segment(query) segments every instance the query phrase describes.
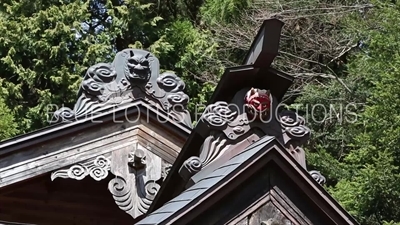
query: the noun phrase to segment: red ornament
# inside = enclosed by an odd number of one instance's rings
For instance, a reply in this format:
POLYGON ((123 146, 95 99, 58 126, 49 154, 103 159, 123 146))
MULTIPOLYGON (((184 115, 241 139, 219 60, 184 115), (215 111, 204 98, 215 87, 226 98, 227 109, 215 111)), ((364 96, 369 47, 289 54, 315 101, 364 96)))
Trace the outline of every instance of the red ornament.
POLYGON ((257 89, 253 88, 249 91, 248 91, 245 98, 245 102, 249 119, 253 119, 255 117, 258 119, 266 117, 271 107, 271 103, 270 92, 267 90, 257 89))

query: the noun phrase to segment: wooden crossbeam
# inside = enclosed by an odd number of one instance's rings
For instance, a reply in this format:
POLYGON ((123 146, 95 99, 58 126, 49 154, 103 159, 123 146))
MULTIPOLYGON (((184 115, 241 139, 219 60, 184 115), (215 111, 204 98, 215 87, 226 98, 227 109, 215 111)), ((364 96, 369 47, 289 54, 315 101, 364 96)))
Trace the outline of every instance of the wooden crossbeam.
POLYGON ((269 67, 278 53, 281 33, 282 28, 284 24, 283 22, 277 19, 269 19, 264 21, 255 38, 243 62, 243 65, 252 65, 256 67, 269 67))
POLYGON ((208 104, 211 104, 217 101, 225 101, 229 102, 236 92, 245 87, 252 87, 270 90, 272 94, 280 100, 291 85, 293 80, 293 77, 271 68, 271 64, 277 55, 278 54, 281 31, 283 26, 283 22, 277 19, 270 19, 264 21, 249 50, 241 66, 226 68, 224 73, 213 94, 208 104))

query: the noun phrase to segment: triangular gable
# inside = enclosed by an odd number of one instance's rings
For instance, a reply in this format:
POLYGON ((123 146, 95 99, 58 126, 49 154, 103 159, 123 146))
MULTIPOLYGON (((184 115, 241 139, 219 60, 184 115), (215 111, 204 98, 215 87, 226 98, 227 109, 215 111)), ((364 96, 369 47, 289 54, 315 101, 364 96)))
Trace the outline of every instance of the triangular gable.
MULTIPOLYGON (((29 200, 15 196, 11 197, 5 194, 17 189, 29 189, 27 185, 31 182, 36 183, 42 179, 55 182, 48 185, 38 186, 41 191, 63 179, 67 179, 73 182, 81 182, 86 179, 93 179, 95 183, 88 188, 97 188, 96 182, 108 183, 103 190, 108 190, 108 198, 113 200, 115 204, 109 205, 95 205, 99 208, 113 207, 122 210, 131 216, 132 223, 141 218, 147 211, 186 139, 192 127, 192 122, 187 106, 190 97, 184 93, 185 83, 173 72, 160 73, 158 59, 148 51, 136 49, 126 49, 117 53, 112 63, 98 63, 88 68, 80 86, 77 100, 73 108, 63 107, 56 109, 50 122, 55 124, 41 130, 13 138, 0 143, 0 207, 16 200, 25 204, 29 200)), ((39 211, 34 203, 28 213, 16 207, 2 215, 9 216, 19 221, 29 217, 28 222, 36 223, 40 220, 34 217, 39 211)), ((72 210, 63 212, 62 216, 72 218, 76 224, 81 224, 72 210)), ((47 216, 39 224, 54 224, 53 217, 47 216)), ((82 194, 79 190, 74 193, 74 197, 82 194)), ((45 208, 50 204, 45 203, 45 208)), ((0 211, 4 213, 3 207, 0 211)))
POLYGON ((137 223, 138 225, 163 224, 237 224, 245 218, 250 218, 248 214, 256 212, 261 207, 271 204, 283 214, 284 218, 291 220, 293 224, 359 224, 335 201, 326 192, 287 152, 273 137, 267 136, 248 147, 241 153, 233 157, 227 162, 176 197, 137 223))

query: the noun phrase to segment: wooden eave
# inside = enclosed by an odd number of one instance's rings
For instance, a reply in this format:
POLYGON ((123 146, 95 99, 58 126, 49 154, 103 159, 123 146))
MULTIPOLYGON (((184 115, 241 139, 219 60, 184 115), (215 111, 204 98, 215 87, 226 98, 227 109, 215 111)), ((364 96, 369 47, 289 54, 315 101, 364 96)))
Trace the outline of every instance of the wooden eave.
MULTIPOLYGON (((165 130, 175 138, 184 142, 187 138, 190 132, 190 128, 182 124, 176 122, 169 118, 167 113, 160 109, 154 107, 144 101, 139 99, 127 105, 121 106, 112 111, 105 112, 94 116, 90 118, 86 118, 71 122, 59 124, 47 127, 38 131, 26 134, 4 141, 0 143, 0 171, 4 171, 0 175, 0 190, 9 186, 15 183, 19 183, 25 179, 19 179, 12 182, 4 182, 3 176, 5 171, 9 168, 13 167, 15 163, 3 161, 6 158, 11 158, 16 159, 29 150, 40 147, 52 141, 61 139, 73 135, 78 135, 84 131, 96 129, 96 126, 100 128, 107 124, 113 123, 114 120, 124 121, 137 115, 146 117, 146 120, 141 119, 140 122, 144 122, 151 123, 152 127, 162 126, 160 130, 165 130), (166 122, 161 124, 156 120, 161 119, 166 122), (91 121, 101 121, 101 123, 94 123, 91 121)), ((43 171, 43 173, 36 173, 26 178, 32 178, 51 171, 43 171)), ((122 122, 120 129, 124 129, 124 125, 122 122)), ((27 165, 26 170, 31 169, 27 165)), ((31 157, 26 155, 23 157, 31 157)), ((53 169, 59 169, 54 167, 53 169)))
POLYGON ((80 119, 76 121, 56 124, 28 133, 11 138, 0 142, 0 157, 7 154, 11 154, 31 146, 42 143, 55 138, 84 130, 98 125, 101 123, 92 123, 93 120, 97 121, 99 120, 105 123, 112 122, 112 118, 120 119, 127 115, 135 115, 139 113, 149 116, 151 121, 156 121, 158 116, 159 117, 167 121, 165 124, 165 128, 183 138, 186 138, 191 131, 191 129, 184 124, 180 124, 168 118, 168 114, 161 110, 154 107, 142 100, 135 100, 130 104, 123 107, 119 107, 112 111, 99 114, 89 118, 80 119))
MULTIPOLYGON (((246 180, 260 170, 274 166, 273 168, 279 167, 279 173, 287 175, 296 185, 291 188, 303 193, 312 204, 313 208, 319 209, 317 213, 322 213, 325 218, 329 218, 326 224, 339 224, 337 225, 352 224, 356 225, 360 224, 349 214, 325 191, 323 187, 314 180, 311 176, 287 151, 275 138, 269 143, 228 174, 222 174, 216 170, 203 180, 212 179, 219 175, 223 176, 217 183, 207 187, 207 182, 201 185, 200 189, 207 189, 200 193, 190 192, 192 189, 200 188, 194 186, 185 191, 180 195, 166 203, 165 205, 151 213, 142 221, 137 224, 155 225, 168 224, 189 224, 194 223, 196 218, 223 198, 236 188, 240 188, 246 180), (188 190, 191 194, 184 195, 188 190)), ((229 166, 224 165, 224 169, 229 166)))

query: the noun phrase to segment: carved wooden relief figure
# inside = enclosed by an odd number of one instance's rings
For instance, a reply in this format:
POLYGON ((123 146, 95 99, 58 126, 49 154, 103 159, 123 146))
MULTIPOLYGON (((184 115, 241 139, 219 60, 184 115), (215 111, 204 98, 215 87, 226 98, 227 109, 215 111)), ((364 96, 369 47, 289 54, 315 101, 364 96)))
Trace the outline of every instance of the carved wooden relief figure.
POLYGON ((92 66, 87 70, 78 93, 78 99, 73 109, 64 107, 57 110, 54 114, 52 122, 56 123, 76 120, 84 116, 89 117, 110 108, 124 104, 140 98, 147 101, 154 106, 166 112, 175 120, 184 124, 189 127, 192 127, 190 115, 187 109, 189 98, 183 91, 185 87, 184 83, 178 76, 171 72, 166 72, 159 75, 159 60, 152 54, 144 50, 132 49, 126 49, 116 54, 113 64, 101 63, 92 66))
POLYGON ((151 73, 148 59, 150 55, 150 53, 146 53, 137 51, 135 52, 131 51, 130 56, 127 61, 127 64, 125 74, 125 78, 132 83, 144 83, 148 81, 151 75, 151 73))
POLYGON ((248 117, 250 120, 259 119, 266 119, 271 108, 271 98, 269 90, 265 90, 261 89, 251 88, 247 93, 245 97, 245 104, 247 112, 248 117))

